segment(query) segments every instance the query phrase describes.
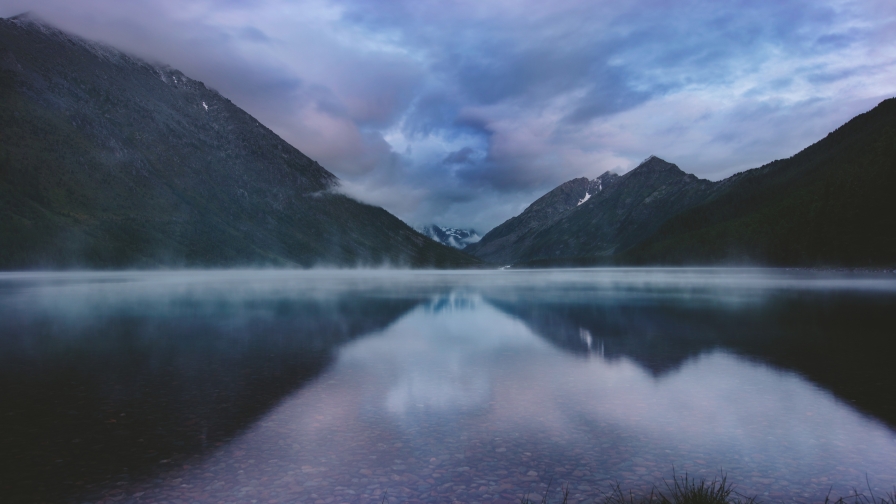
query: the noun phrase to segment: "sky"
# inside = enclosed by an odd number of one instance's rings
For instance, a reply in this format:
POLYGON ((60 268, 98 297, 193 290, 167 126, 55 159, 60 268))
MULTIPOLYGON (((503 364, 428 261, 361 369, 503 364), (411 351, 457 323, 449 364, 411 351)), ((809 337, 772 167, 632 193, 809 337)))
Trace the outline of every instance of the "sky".
POLYGON ((792 155, 883 100, 896 95, 896 3, 891 0, 548 0, 127 0, 0 0, 0 16, 7 17, 27 11, 66 31, 106 43, 150 61, 167 64, 217 90, 340 178, 343 190, 358 199, 383 207, 412 225, 471 227, 482 233, 517 214, 543 193, 572 178, 628 171, 653 154, 712 181, 792 155))

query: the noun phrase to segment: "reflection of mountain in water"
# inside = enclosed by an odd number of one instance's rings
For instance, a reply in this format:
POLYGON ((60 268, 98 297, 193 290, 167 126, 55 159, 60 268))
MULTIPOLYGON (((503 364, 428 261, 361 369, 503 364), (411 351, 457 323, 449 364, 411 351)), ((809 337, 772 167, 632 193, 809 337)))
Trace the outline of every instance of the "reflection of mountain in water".
POLYGON ((606 359, 629 357, 658 376, 677 369, 688 359, 713 349, 722 349, 802 374, 855 406, 896 426, 896 377, 892 371, 891 359, 896 351, 896 340, 891 332, 893 299, 889 296, 842 293, 800 292, 795 294, 778 293, 761 302, 727 306, 670 297, 648 302, 601 299, 576 302, 554 302, 544 299, 523 303, 490 298, 491 304, 523 321, 535 332, 558 346, 578 354, 598 353, 606 359))
POLYGON ((73 496, 99 483, 123 480, 169 467, 227 440, 329 364, 334 348, 360 335, 387 326, 413 306, 416 301, 378 300, 292 300, 247 301, 236 305, 226 302, 199 315, 188 309, 179 314, 160 315, 138 306, 74 322, 64 317, 0 317, 0 403, 4 404, 0 424, 6 469, 0 477, 4 497, 13 499, 54 501, 73 496))
POLYGON ((481 302, 481 297, 462 293, 452 292, 453 293, 440 295, 432 299, 427 303, 422 306, 425 311, 435 313, 449 312, 474 309, 477 305, 477 301, 481 302))
MULTIPOLYGON (((379 334, 356 341, 341 348, 337 369, 365 370, 370 381, 381 379, 388 383, 384 400, 385 408, 398 423, 408 426, 436 414, 443 425, 461 421, 471 415, 484 413, 488 410, 493 388, 491 359, 495 354, 514 349, 529 348, 545 349, 549 346, 518 321, 484 302, 478 294, 457 291, 446 294, 439 294, 422 303, 379 334)), ((376 402, 378 398, 371 394, 364 399, 376 402)))
POLYGON ((538 303, 517 305, 496 301, 491 302, 500 309, 521 319, 534 331, 557 346, 579 354, 599 353, 603 357, 610 359, 629 357, 657 375, 678 367, 686 359, 716 346, 716 337, 705 321, 698 318, 678 317, 669 307, 633 305, 538 303))
MULTIPOLYGON (((394 424, 408 426, 435 419, 447 429, 462 428, 461 421, 491 410, 494 391, 541 387, 541 375, 530 370, 548 355, 554 364, 570 360, 548 349, 544 340, 576 353, 631 359, 668 383, 684 360, 716 348, 799 372, 864 410, 896 426, 896 379, 889 362, 896 348, 890 314, 896 299, 889 291, 872 294, 802 288, 798 278, 740 273, 711 274, 687 271, 671 274, 619 270, 608 272, 528 272, 524 275, 367 272, 206 272, 29 275, 24 280, 8 274, 0 286, 0 450, 9 469, 0 472, 0 493, 14 501, 63 501, 132 478, 160 472, 231 438, 330 363, 338 346, 339 358, 332 369, 358 378, 341 392, 371 406, 362 421, 373 421, 382 407, 394 424), (504 364, 525 372, 518 376, 497 369, 504 364), (532 359, 517 366, 520 354, 532 359), (368 385, 384 394, 370 395, 368 385)), ((566 382, 543 397, 562 396, 566 382)), ((594 366, 609 373, 624 366, 594 366)), ((619 405, 626 406, 631 399, 624 390, 619 405)), ((724 378, 736 384, 739 379, 733 374, 724 378)))

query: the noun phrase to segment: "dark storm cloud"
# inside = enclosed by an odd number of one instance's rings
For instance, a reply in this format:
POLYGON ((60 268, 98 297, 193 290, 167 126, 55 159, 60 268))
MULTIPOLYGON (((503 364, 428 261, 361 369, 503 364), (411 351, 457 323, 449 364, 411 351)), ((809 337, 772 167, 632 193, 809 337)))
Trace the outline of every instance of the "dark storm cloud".
POLYGON ((449 165, 466 164, 472 162, 475 151, 469 147, 464 147, 462 149, 449 153, 441 163, 449 165))
POLYGON ((442 133, 450 133, 457 125, 453 124, 457 117, 462 105, 456 98, 444 93, 431 92, 422 95, 413 103, 407 112, 402 123, 402 130, 404 134, 410 137, 426 136, 437 132, 442 133))
MULTIPOLYGON (((785 120, 778 112, 811 105, 811 100, 768 101, 768 94, 785 91, 794 86, 793 74, 760 78, 768 64, 778 57, 784 65, 860 45, 867 34, 851 28, 856 17, 874 12, 849 11, 847 4, 773 1, 732 3, 643 1, 619 7, 605 3, 561 2, 557 9, 541 16, 533 3, 518 4, 518 16, 458 16, 431 3, 392 2, 384 10, 367 2, 352 3, 345 19, 372 31, 391 30, 405 45, 425 54, 433 73, 452 94, 441 103, 462 103, 468 108, 505 107, 519 127, 525 125, 525 115, 544 114, 560 97, 567 96, 539 150, 531 143, 520 149, 490 150, 486 161, 454 172, 464 183, 489 185, 500 192, 556 184, 581 172, 567 171, 568 160, 557 153, 568 143, 578 139, 568 131, 691 88, 722 88, 740 85, 752 76, 757 82, 742 94, 756 97, 757 102, 741 111, 745 121, 758 114, 785 120)), ((493 122, 501 111, 463 117, 464 107, 415 107, 413 125, 426 124, 426 133, 474 123, 484 140, 500 132, 493 122), (451 121, 450 113, 456 110, 460 116, 451 121)), ((618 151, 632 163, 653 151, 651 145, 641 145, 637 152, 618 151)), ((734 146, 737 134, 707 132, 708 137, 734 146)), ((743 160, 729 160, 729 172, 744 167, 743 160)), ((665 128, 666 134, 680 133, 687 123, 665 128)), ((823 73, 806 74, 804 81, 819 81, 823 73)), ((758 137, 757 142, 740 142, 741 147, 754 147, 766 139, 758 137)), ((588 174, 614 168, 612 160, 588 174)), ((839 69, 829 75, 845 75, 857 71, 839 69)), ((585 153, 589 146, 578 146, 585 153)))
POLYGON ((585 0, 452 0, 397 0, 374 2, 365 0, 263 1, 85 0, 76 5, 60 0, 8 0, 0 16, 30 9, 63 28, 173 66, 215 88, 341 177, 349 194, 385 207, 414 224, 472 225, 483 231, 516 213, 543 192, 571 178, 629 169, 650 154, 659 154, 700 176, 716 178, 794 153, 892 93, 896 75, 896 5, 886 0, 764 0, 719 2, 707 0, 613 2, 585 0))

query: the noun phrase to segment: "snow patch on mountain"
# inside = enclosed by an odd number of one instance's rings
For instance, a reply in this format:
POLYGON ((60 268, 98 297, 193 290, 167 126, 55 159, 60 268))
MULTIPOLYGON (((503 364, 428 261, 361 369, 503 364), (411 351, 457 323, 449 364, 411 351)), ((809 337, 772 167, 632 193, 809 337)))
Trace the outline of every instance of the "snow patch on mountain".
POLYGON ((473 229, 462 229, 442 227, 435 225, 421 227, 417 229, 420 233, 442 244, 458 249, 462 249, 468 245, 479 241, 482 237, 473 229))

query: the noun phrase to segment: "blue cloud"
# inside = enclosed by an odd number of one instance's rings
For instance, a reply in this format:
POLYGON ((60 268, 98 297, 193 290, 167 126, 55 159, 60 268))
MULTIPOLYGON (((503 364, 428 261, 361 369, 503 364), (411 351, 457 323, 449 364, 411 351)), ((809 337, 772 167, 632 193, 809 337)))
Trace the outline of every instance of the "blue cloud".
POLYGON ((517 210, 521 202, 570 178, 629 168, 651 153, 662 152, 685 170, 715 178, 793 153, 895 91, 896 51, 889 45, 896 22, 896 5, 887 1, 781 0, 642 0, 622 2, 520 0, 516 2, 395 0, 384 2, 337 0, 297 4, 284 0, 160 0, 85 0, 76 6, 62 0, 8 0, 0 11, 6 17, 28 8, 69 30, 172 65, 218 89, 298 147, 358 187, 375 202, 417 225, 431 222, 488 229, 517 210), (394 193, 420 194, 418 207, 394 193))
POLYGON ((464 148, 452 152, 447 155, 442 162, 443 164, 450 165, 459 165, 468 164, 473 162, 476 151, 469 147, 462 147, 464 148))

